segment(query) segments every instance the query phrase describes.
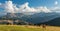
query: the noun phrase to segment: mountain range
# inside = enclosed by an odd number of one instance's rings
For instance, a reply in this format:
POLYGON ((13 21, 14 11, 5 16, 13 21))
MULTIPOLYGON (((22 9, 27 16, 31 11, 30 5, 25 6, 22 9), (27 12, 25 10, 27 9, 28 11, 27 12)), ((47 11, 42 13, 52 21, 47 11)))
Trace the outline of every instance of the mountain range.
POLYGON ((56 18, 60 17, 60 13, 49 13, 39 12, 41 13, 36 13, 32 15, 28 15, 21 13, 8 13, 5 15, 0 17, 0 21, 1 19, 8 20, 6 19, 18 20, 23 20, 34 24, 39 23, 43 23, 51 20, 56 18))
POLYGON ((40 24, 44 24, 52 26, 60 26, 60 17, 53 19, 49 21, 42 23, 37 23, 40 24))

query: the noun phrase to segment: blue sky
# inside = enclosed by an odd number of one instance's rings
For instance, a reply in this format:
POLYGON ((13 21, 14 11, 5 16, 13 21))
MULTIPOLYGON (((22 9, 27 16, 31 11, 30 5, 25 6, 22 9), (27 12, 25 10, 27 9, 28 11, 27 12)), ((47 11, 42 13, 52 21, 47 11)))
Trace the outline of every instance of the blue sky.
MULTIPOLYGON (((57 1, 57 4, 59 8, 60 6, 60 0, 11 0, 9 0, 13 2, 13 4, 17 5, 21 5, 26 3, 26 2, 30 3, 28 5, 29 7, 26 7, 30 10, 31 9, 32 11, 32 8, 28 8, 31 7, 35 7, 33 8, 37 7, 46 6, 48 8, 55 7, 56 1, 57 1)), ((10 1, 8 0, 0 0, 0 3, 3 3, 4 5, 5 1, 10 1)), ((3 12, 3 9, 0 8, 0 12, 3 12)), ((11 8, 11 9, 15 10, 12 8, 11 8)), ((10 7, 10 6, 6 6, 9 7, 10 7)), ((12 7, 13 6, 11 6, 11 7, 12 7)), ((34 8, 34 10, 35 10, 35 9, 34 8)), ((48 10, 48 9, 47 8, 47 10, 48 10)), ((11 11, 11 10, 10 9, 10 11, 11 11)))
MULTIPOLYGON (((57 1, 60 3, 60 0, 10 0, 14 2, 12 3, 19 4, 20 5, 26 3, 24 2, 29 2, 29 6, 31 7, 35 7, 44 6, 50 7, 54 6, 54 2, 57 1)), ((9 0, 0 0, 1 3, 5 3, 3 2, 7 1, 9 0)), ((60 5, 60 4, 59 3, 59 5, 60 5)))

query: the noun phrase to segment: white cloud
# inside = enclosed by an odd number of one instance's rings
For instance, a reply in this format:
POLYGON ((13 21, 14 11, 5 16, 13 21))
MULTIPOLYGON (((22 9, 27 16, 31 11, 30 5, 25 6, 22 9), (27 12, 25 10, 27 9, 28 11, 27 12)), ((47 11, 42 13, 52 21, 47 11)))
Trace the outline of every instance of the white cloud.
POLYGON ((5 4, 5 10, 8 10, 5 12, 9 12, 14 13, 14 9, 13 6, 14 6, 12 2, 10 1, 6 1, 5 4))
POLYGON ((31 7, 28 6, 28 2, 24 4, 18 9, 22 10, 19 12, 32 12, 36 13, 45 12, 46 13, 51 12, 46 6, 42 7, 35 8, 31 7))
POLYGON ((25 4, 21 5, 21 8, 20 6, 19 11, 23 13, 28 12, 36 12, 36 9, 32 8, 31 8, 27 5, 30 3, 26 2, 25 4))
MULTIPOLYGON (((37 8, 33 7, 29 7, 29 3, 27 2, 19 6, 19 9, 14 3, 13 5, 12 1, 6 1, 5 4, 3 4, 1 2, 0 6, 1 8, 1 4, 2 4, 2 8, 4 8, 6 13, 9 13, 7 12, 12 13, 18 13, 31 14, 43 12, 47 13, 52 12, 50 8, 49 10, 46 6, 36 7, 37 8)), ((58 2, 55 2, 55 4, 58 4, 58 2)))
POLYGON ((45 6, 43 7, 36 8, 38 9, 38 12, 46 12, 44 13, 52 12, 45 6))
POLYGON ((60 13, 60 7, 54 7, 50 9, 52 12, 60 13))
POLYGON ((52 10, 55 10, 60 9, 60 7, 53 7, 52 10))

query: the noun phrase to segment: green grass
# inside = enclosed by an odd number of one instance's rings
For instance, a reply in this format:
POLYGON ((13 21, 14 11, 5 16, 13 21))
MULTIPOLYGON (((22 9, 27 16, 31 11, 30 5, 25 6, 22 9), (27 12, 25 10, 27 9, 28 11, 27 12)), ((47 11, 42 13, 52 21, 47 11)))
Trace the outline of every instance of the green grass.
POLYGON ((0 25, 0 31, 60 31, 60 27, 59 27, 47 26, 48 27, 44 30, 42 27, 34 26, 30 26, 20 25, 22 26, 18 25, 0 25))

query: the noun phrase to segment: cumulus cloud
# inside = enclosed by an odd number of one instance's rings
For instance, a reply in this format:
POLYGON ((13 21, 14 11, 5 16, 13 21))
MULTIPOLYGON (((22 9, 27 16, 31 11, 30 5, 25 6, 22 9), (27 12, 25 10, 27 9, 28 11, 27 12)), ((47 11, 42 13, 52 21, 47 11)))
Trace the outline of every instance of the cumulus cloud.
MULTIPOLYGON (((36 7, 36 8, 35 7, 29 7, 29 3, 27 2, 19 6, 19 8, 16 5, 12 3, 12 1, 6 1, 5 4, 0 4, 0 8, 2 6, 2 8, 4 8, 4 9, 6 13, 24 13, 24 14, 34 14, 35 13, 45 12, 45 13, 53 12, 49 9, 46 6, 36 7), (3 5, 3 6, 2 6, 3 5)), ((55 4, 58 4, 58 2, 55 2, 55 4)))
POLYGON ((44 6, 35 8, 32 7, 29 7, 28 4, 30 3, 27 2, 24 4, 20 6, 22 7, 18 8, 22 11, 20 12, 31 12, 38 13, 43 12, 48 13, 46 12, 51 12, 46 6, 42 7, 44 6))
POLYGON ((5 4, 5 11, 6 9, 8 13, 9 12, 14 13, 14 9, 13 6, 14 6, 12 2, 10 1, 6 1, 5 4))
POLYGON ((21 5, 20 9, 19 7, 20 12, 24 13, 27 12, 36 12, 37 10, 33 8, 31 8, 27 5, 30 3, 26 2, 25 4, 21 5))
POLYGON ((46 13, 51 12, 45 5, 44 7, 40 7, 36 8, 38 9, 38 12, 45 12, 46 13))

